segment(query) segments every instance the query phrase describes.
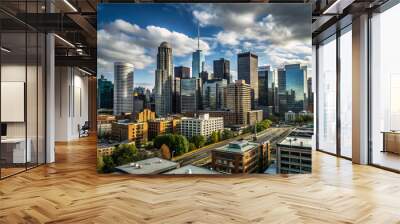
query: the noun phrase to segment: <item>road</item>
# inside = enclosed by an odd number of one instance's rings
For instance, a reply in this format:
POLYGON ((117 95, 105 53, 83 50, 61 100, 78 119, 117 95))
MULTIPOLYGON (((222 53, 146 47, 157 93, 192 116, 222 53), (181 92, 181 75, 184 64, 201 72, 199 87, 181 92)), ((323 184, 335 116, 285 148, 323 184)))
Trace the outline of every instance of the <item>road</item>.
MULTIPOLYGON (((247 135, 238 136, 232 139, 227 140, 203 147, 203 148, 190 152, 178 157, 174 158, 173 161, 178 162, 183 166, 190 164, 199 165, 197 166, 203 165, 211 161, 211 151, 216 148, 223 146, 235 140, 239 140, 241 138, 249 140, 252 140, 253 136, 252 134, 245 134, 247 135)), ((257 135, 257 138, 256 142, 270 141, 272 145, 278 140, 285 137, 294 128, 270 128, 257 135)))

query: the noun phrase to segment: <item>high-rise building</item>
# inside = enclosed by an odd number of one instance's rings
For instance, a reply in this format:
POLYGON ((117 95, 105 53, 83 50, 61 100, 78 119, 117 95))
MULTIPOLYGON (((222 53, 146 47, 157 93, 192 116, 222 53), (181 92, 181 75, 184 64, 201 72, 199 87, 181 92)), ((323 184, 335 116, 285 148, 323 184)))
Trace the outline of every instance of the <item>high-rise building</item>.
POLYGON ((238 80, 245 80, 245 82, 251 86, 251 98, 252 108, 255 108, 258 104, 259 93, 258 82, 258 75, 257 71, 258 67, 258 57, 256 54, 249 52, 244 52, 246 53, 242 53, 238 54, 238 80))
POLYGON ((226 96, 227 80, 223 79, 212 79, 214 80, 209 80, 204 83, 202 87, 202 93, 203 109, 208 110, 220 110, 225 108, 226 106, 226 96))
POLYGON ((274 79, 274 75, 272 69, 268 66, 262 66, 258 68, 258 77, 259 93, 259 97, 258 104, 261 106, 275 106, 275 99, 274 101, 275 95, 275 86, 276 80, 274 79))
POLYGON ((313 102, 314 98, 314 94, 312 90, 312 79, 310 76, 307 80, 307 111, 311 112, 312 113, 314 109, 314 104, 313 102))
POLYGON ((247 112, 251 110, 251 87, 248 83, 247 85, 244 80, 238 80, 234 83, 229 84, 227 88, 227 92, 226 105, 228 109, 236 113, 236 124, 244 125, 247 124, 247 112))
POLYGON ((180 93, 181 83, 181 78, 177 77, 174 78, 173 93, 173 109, 172 107, 173 113, 181 113, 181 97, 180 93))
POLYGON ((181 120, 180 127, 180 133, 188 138, 195 136, 201 135, 206 137, 210 137, 213 131, 214 132, 222 131, 224 128, 223 118, 221 117, 209 117, 209 114, 204 114, 197 117, 189 118, 184 116, 181 120))
POLYGON ((113 83, 109 80, 107 80, 102 74, 98 80, 97 102, 98 109, 112 109, 113 107, 113 96, 114 92, 113 87, 114 87, 113 83))
POLYGON ((133 101, 134 71, 134 67, 131 63, 115 62, 114 65, 114 104, 113 111, 114 115, 119 115, 122 113, 133 113, 133 101))
POLYGON ((197 36, 198 40, 198 44, 197 49, 196 51, 192 53, 192 77, 195 78, 200 78, 200 73, 203 71, 205 71, 205 56, 201 49, 200 48, 200 35, 199 26, 198 29, 198 34, 197 36))
POLYGON ((218 59, 220 60, 214 60, 213 62, 213 66, 214 78, 217 79, 226 79, 228 84, 231 83, 230 70, 230 61, 226 59, 222 58, 218 59))
POLYGON ((200 74, 200 76, 202 83, 207 82, 205 81, 210 80, 212 79, 211 74, 210 74, 206 71, 202 71, 200 74))
POLYGON ((191 78, 189 79, 181 79, 180 86, 180 96, 181 113, 190 112, 195 112, 199 109, 201 108, 201 79, 197 78, 191 78))
POLYGON ((305 109, 305 100, 306 88, 305 88, 307 84, 306 77, 307 70, 306 66, 302 66, 299 64, 293 64, 289 65, 285 65, 286 81, 286 92, 288 93, 287 104, 287 109, 297 113, 305 109))
POLYGON ((174 69, 174 77, 177 78, 190 78, 190 69, 189 67, 181 66, 175 66, 174 69))
POLYGON ((287 96, 288 94, 286 90, 286 73, 284 68, 278 68, 277 72, 278 78, 278 103, 279 113, 282 117, 284 114, 284 113, 288 111, 287 102, 287 96))
POLYGON ((173 68, 172 53, 172 49, 168 42, 162 42, 158 48, 157 61, 157 68, 155 72, 155 111, 157 116, 161 117, 166 116, 172 112, 172 88, 173 68))

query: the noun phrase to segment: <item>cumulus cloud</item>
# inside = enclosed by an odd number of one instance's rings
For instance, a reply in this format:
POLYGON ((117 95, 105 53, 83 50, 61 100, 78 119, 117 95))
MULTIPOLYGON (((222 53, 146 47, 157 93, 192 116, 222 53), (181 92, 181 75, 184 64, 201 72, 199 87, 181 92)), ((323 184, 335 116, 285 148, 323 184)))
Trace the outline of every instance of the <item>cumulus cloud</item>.
MULTIPOLYGON (((157 49, 161 42, 166 41, 171 44, 173 51, 173 55, 178 57, 187 56, 197 49, 197 39, 175 31, 172 31, 162 27, 152 25, 144 27, 143 28, 139 26, 120 19, 117 20, 105 25, 104 28, 98 31, 98 66, 105 71, 112 72, 112 63, 118 61, 129 62, 134 64, 135 69, 143 69, 155 63, 155 57, 157 53, 157 49)), ((207 54, 211 48, 207 42, 203 40, 200 40, 200 47, 207 54)))

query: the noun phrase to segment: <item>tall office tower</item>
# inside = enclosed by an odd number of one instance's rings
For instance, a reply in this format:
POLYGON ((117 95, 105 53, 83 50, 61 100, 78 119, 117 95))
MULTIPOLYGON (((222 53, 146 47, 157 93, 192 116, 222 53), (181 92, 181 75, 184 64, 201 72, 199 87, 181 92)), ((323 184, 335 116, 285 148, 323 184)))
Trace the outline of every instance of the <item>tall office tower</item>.
POLYGON ((181 66, 177 66, 175 67, 174 68, 174 77, 177 78, 182 78, 180 79, 186 78, 190 78, 190 69, 189 67, 181 66))
POLYGON ((155 111, 157 116, 162 117, 166 116, 172 112, 172 99, 173 73, 172 50, 168 42, 162 42, 158 48, 157 61, 157 68, 155 72, 155 111))
POLYGON ((310 76, 307 80, 307 111, 308 111, 312 113, 313 113, 314 109, 314 104, 313 102, 314 98, 314 94, 312 90, 312 79, 310 76))
POLYGON ((203 83, 208 80, 211 80, 212 79, 211 74, 210 75, 207 71, 203 71, 200 73, 200 77, 202 82, 203 83))
POLYGON ((282 117, 284 114, 284 113, 288 111, 287 103, 288 93, 286 90, 286 73, 284 68, 278 68, 277 72, 278 78, 278 101, 279 113, 282 117))
POLYGON ((180 88, 181 102, 180 100, 181 106, 181 113, 192 112, 197 112, 197 110, 201 108, 201 79, 197 78, 191 78, 189 79, 181 79, 180 88))
POLYGON ((173 113, 181 113, 181 104, 180 87, 181 79, 179 77, 175 77, 174 79, 173 96, 173 113))
POLYGON ((131 63, 115 62, 114 65, 114 104, 113 111, 114 115, 119 115, 122 113, 129 113, 133 112, 133 96, 134 76, 133 78, 134 72, 134 67, 131 63))
POLYGON ((258 84, 258 76, 257 72, 258 66, 258 56, 253 53, 249 52, 244 52, 246 53, 242 53, 238 54, 238 80, 245 80, 246 83, 250 85, 252 90, 251 94, 251 98, 252 108, 254 109, 258 104, 259 93, 258 84))
POLYGON ((227 80, 223 79, 212 79, 214 80, 210 80, 206 81, 203 85, 202 92, 203 109, 208 110, 221 110, 225 108, 226 106, 226 96, 227 80))
POLYGON ((259 100, 258 102, 260 106, 275 106, 274 98, 275 98, 274 92, 275 92, 275 81, 273 72, 270 66, 262 66, 258 68, 258 75, 259 95, 259 100))
POLYGON ((217 79, 223 79, 227 80, 228 85, 229 84, 231 83, 230 70, 230 61, 226 59, 222 58, 218 59, 220 60, 214 60, 213 62, 213 66, 214 78, 217 79))
POLYGON ((243 125, 247 123, 247 112, 251 110, 251 87, 248 83, 247 85, 244 80, 238 80, 234 83, 232 83, 228 85, 227 90, 227 95, 226 102, 227 108, 236 113, 236 124, 241 124, 243 125))
POLYGON ((192 77, 195 78, 200 78, 200 73, 205 70, 205 56, 201 49, 200 48, 200 43, 199 41, 200 37, 199 26, 198 28, 198 49, 194 52, 192 54, 192 77))
POLYGON ((285 65, 286 90, 287 94, 287 110, 292 111, 296 113, 303 111, 305 108, 305 96, 306 90, 305 85, 307 84, 306 79, 306 74, 307 70, 305 66, 301 66, 300 64, 292 64, 290 65, 285 65))
POLYGON ((98 109, 104 108, 105 109, 112 109, 113 107, 113 101, 114 87, 112 82, 106 79, 105 79, 103 75, 101 75, 101 77, 97 80, 98 82, 97 101, 97 105, 98 109))

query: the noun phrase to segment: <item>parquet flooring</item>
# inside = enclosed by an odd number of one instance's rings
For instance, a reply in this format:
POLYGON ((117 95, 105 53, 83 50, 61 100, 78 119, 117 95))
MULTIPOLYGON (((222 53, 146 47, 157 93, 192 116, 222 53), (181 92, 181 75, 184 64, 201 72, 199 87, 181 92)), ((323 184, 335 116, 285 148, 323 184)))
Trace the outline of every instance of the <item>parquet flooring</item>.
POLYGON ((98 175, 95 170, 96 146, 94 137, 66 144, 57 144, 56 163, 40 167, 0 181, 0 223, 172 223, 215 223, 219 224, 232 223, 382 223, 400 223, 400 175, 368 166, 354 165, 349 161, 318 152, 313 154, 313 174, 305 175, 278 176, 256 175, 236 177, 136 177, 125 175, 98 175))

